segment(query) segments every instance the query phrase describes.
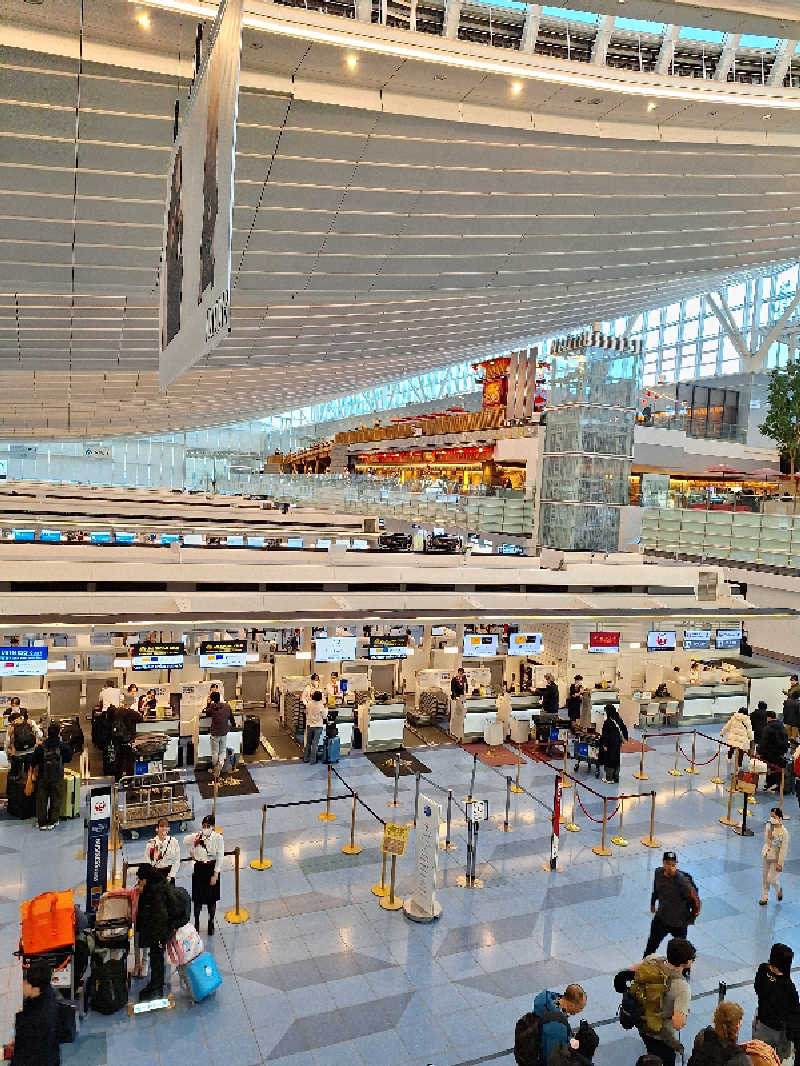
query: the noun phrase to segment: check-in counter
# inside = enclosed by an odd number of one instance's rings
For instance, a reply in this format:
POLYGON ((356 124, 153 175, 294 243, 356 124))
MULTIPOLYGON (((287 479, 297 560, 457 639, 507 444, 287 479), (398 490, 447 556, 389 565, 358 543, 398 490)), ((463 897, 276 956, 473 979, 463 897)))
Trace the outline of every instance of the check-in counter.
POLYGON ((405 703, 383 703, 385 704, 360 705, 358 712, 359 727, 361 731, 364 751, 398 750, 404 746, 404 731, 406 720, 405 703))
POLYGON ((617 691, 613 689, 593 689, 591 701, 591 714, 592 724, 602 726, 603 721, 605 720, 604 707, 608 702, 612 704, 619 710, 619 696, 617 691))
POLYGON ((484 739, 484 728, 487 720, 495 721, 496 715, 496 702, 494 698, 483 697, 481 698, 467 698, 453 701, 451 706, 450 729, 451 735, 460 741, 467 742, 484 739))
MULTIPOLYGON (((196 755, 196 761, 211 759, 210 734, 211 718, 204 716, 199 719, 198 745, 196 755)), ((229 731, 227 735, 227 748, 232 750, 236 754, 242 753, 243 714, 234 713, 234 717, 238 727, 229 731)))
POLYGON ((46 712, 48 708, 48 689, 4 690, 0 698, 0 708, 4 711, 10 706, 10 702, 13 697, 19 697, 21 706, 28 710, 30 714, 38 717, 46 712))
POLYGON ((352 707, 344 706, 336 708, 338 712, 337 723, 337 729, 340 742, 340 754, 347 754, 352 750, 354 729, 356 718, 355 713, 352 707))
POLYGON ((746 707, 748 700, 747 684, 738 682, 730 684, 690 685, 685 687, 683 721, 695 719, 709 719, 717 717, 727 717, 741 707, 746 707))

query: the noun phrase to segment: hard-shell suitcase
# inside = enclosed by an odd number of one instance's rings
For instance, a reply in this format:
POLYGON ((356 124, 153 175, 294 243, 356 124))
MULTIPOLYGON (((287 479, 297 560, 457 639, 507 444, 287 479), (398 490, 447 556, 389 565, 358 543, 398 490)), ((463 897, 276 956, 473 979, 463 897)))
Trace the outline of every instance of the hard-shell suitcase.
POLYGON ((97 946, 105 948, 128 948, 130 931, 135 921, 138 893, 136 889, 109 890, 101 895, 96 913, 94 933, 97 946))
POLYGON ((35 816, 36 804, 35 790, 29 797, 24 793, 27 771, 20 776, 13 776, 9 774, 7 781, 7 809, 9 816, 21 819, 27 819, 35 816))
POLYGON ((61 817, 66 818, 71 818, 78 817, 80 813, 81 799, 80 788, 81 790, 81 777, 79 773, 68 768, 65 768, 64 775, 64 799, 61 811, 61 817))
POLYGON ((204 952, 186 965, 185 971, 194 1001, 199 1002, 211 995, 222 984, 222 979, 214 959, 208 952, 204 952))
POLYGON ((21 904, 21 948, 24 955, 35 954, 73 945, 75 940, 76 920, 72 890, 57 892, 46 892, 21 904))
POLYGON ((252 755, 256 753, 260 740, 260 719, 256 716, 248 716, 244 723, 242 734, 242 752, 246 755, 252 755))

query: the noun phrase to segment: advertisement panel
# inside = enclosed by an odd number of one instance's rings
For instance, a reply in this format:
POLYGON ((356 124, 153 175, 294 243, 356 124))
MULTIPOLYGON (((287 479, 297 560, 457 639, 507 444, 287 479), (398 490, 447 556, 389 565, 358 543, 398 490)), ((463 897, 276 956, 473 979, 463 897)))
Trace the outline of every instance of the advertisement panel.
POLYGON ((620 632, 602 631, 596 631, 589 634, 589 652, 596 653, 615 653, 619 652, 620 638, 620 632))
POLYGON ((742 639, 742 630, 738 626, 737 628, 717 629, 715 636, 715 646, 717 650, 727 650, 734 649, 738 650, 742 639))
POLYGON ((432 919, 438 916, 440 910, 436 897, 436 887, 439 857, 439 837, 442 814, 440 805, 421 793, 418 798, 415 837, 415 863, 411 898, 406 901, 405 908, 409 916, 418 920, 432 919))
POLYGON ((498 649, 498 636, 495 634, 465 634, 463 640, 463 653, 464 657, 481 657, 496 656, 498 649))
POLYGON ((406 635, 400 636, 374 636, 370 637, 369 658, 381 660, 406 658, 409 654, 408 641, 406 635))
POLYGON ((543 638, 542 633, 521 633, 520 632, 509 635, 509 641, 508 654, 517 656, 536 655, 541 653, 543 644, 543 638))
POLYGON ((0 676, 8 677, 15 676, 39 676, 46 675, 48 671, 48 648, 44 646, 23 647, 15 646, 0 647, 0 676))
POLYGON ((187 110, 181 123, 171 157, 163 229, 160 285, 160 343, 159 380, 162 390, 216 348, 230 328, 231 246, 235 148, 242 28, 243 0, 221 0, 203 63, 192 88, 187 110))
POLYGON ((670 651, 675 649, 676 645, 676 631, 649 631, 647 641, 647 651, 670 651))
POLYGON ((356 659, 356 638, 352 636, 336 636, 334 637, 320 637, 315 640, 315 658, 316 663, 325 662, 351 661, 356 659))
POLYGON ((685 629, 683 636, 683 648, 698 650, 710 648, 711 635, 712 631, 709 629, 705 630, 693 629, 685 629))

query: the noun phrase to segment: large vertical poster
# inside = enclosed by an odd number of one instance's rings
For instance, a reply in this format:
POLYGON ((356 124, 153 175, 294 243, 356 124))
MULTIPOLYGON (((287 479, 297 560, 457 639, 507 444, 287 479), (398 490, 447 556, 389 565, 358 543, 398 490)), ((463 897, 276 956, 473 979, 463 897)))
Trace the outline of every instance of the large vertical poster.
POLYGON ((240 66, 243 0, 221 0, 201 69, 198 73, 171 156, 165 209, 160 276, 160 347, 159 378, 163 389, 216 347, 230 328, 231 243, 236 125, 240 66))

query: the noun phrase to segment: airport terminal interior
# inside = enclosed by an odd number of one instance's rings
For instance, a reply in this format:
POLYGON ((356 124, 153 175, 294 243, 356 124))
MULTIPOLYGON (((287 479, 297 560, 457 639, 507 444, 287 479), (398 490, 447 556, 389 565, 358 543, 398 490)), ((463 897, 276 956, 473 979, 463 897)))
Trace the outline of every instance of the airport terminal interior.
POLYGON ((800 949, 800 130, 800 4, 795 0, 570 0, 563 6, 505 0, 3 0, 0 24, 0 1049, 11 1066, 484 1066, 800 1066, 800 1014, 792 952, 800 949))

